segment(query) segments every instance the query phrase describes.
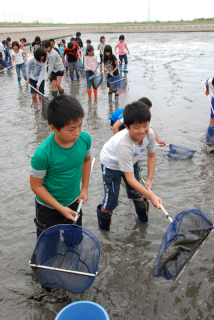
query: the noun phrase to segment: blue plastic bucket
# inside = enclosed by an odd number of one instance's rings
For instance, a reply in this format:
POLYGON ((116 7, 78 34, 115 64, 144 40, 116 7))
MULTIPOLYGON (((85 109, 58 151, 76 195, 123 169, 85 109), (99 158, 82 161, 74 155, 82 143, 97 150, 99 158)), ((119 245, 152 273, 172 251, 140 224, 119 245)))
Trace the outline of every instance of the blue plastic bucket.
POLYGON ((67 306, 61 310, 55 319, 56 320, 106 320, 110 320, 108 315, 104 308, 98 304, 93 302, 87 301, 80 301, 78 302, 72 303, 67 306))

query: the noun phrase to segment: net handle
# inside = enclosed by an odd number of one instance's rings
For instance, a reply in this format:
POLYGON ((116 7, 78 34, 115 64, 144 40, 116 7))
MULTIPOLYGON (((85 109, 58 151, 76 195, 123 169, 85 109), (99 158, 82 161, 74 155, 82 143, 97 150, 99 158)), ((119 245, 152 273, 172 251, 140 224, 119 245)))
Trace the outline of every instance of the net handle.
MULTIPOLYGON (((28 85, 41 95, 44 96, 44 94, 43 94, 34 87, 29 83, 28 84, 28 85)), ((26 83, 24 79, 22 77, 21 80, 22 80, 26 83)))
MULTIPOLYGON (((211 100, 208 94, 207 97, 209 101, 213 114, 214 114, 213 106, 212 105, 211 100)), ((206 87, 202 79, 201 81, 206 91, 206 87)))
MULTIPOLYGON (((80 211, 83 203, 83 199, 80 199, 80 200, 76 213, 77 211, 77 213, 73 222, 74 227, 75 226, 78 218, 79 216, 80 211)), ((97 157, 93 157, 92 164, 91 162, 91 166, 90 177, 92 172, 92 171, 96 158, 97 157)))
MULTIPOLYGON (((173 220, 169 215, 168 213, 163 206, 163 205, 160 204, 160 208, 161 210, 166 216, 169 221, 172 222, 173 220)), ((153 193, 151 189, 148 187, 147 186, 147 190, 151 192, 152 193, 153 193)), ((141 178, 141 180, 145 185, 145 182, 143 178, 141 178)))

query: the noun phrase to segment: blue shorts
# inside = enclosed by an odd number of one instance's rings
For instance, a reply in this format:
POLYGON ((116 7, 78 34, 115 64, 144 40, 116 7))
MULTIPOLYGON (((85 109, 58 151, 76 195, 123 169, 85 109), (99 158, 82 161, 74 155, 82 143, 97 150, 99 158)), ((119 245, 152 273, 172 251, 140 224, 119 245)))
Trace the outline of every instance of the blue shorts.
MULTIPOLYGON (((214 117, 214 116, 212 108, 211 107, 211 111, 210 118, 213 119, 214 117)), ((214 110, 214 97, 212 97, 211 102, 213 108, 214 110)))
MULTIPOLYGON (((113 210, 117 207, 119 195, 121 180, 122 177, 126 185, 126 191, 129 199, 139 199, 143 196, 139 192, 134 189, 128 184, 123 171, 109 169, 102 165, 101 166, 103 176, 104 192, 104 198, 102 203, 102 207, 107 210, 113 210)), ((140 178, 140 170, 137 162, 134 166, 134 173, 135 177, 139 182, 140 178)))
MULTIPOLYGON (((44 91, 45 81, 43 80, 40 85, 39 90, 43 95, 44 93, 44 91)), ((34 80, 30 78, 30 85, 34 87, 36 90, 37 82, 39 81, 35 80, 34 80)), ((31 86, 31 94, 40 94, 36 91, 35 91, 31 86)))

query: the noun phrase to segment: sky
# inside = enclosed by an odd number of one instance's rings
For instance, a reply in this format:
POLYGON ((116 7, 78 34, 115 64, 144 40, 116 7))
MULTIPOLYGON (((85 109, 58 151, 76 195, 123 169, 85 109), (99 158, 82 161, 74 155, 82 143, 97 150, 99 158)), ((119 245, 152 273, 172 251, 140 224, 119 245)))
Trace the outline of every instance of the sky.
POLYGON ((53 1, 37 0, 34 3, 26 0, 11 0, 9 6, 6 1, 2 1, 1 5, 0 22, 8 21, 13 22, 13 21, 32 22, 37 20, 41 22, 66 23, 97 23, 130 22, 138 21, 136 22, 148 21, 148 7, 150 7, 150 21, 167 21, 192 20, 196 18, 210 18, 214 17, 214 0, 208 0, 204 1, 182 0, 177 1, 169 0, 138 0, 126 1, 122 0, 114 1, 96 0, 83 0, 79 1, 69 0, 64 0, 61 2, 58 0, 53 1))

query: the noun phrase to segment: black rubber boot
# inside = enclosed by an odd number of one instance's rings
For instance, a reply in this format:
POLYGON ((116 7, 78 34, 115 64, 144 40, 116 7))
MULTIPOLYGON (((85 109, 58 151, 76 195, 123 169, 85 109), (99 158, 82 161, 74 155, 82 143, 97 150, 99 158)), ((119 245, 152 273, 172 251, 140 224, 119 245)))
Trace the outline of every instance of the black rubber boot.
POLYGON ((110 103, 112 100, 112 93, 110 91, 108 94, 108 99, 110 103))
POLYGON ((57 91, 52 91, 52 95, 54 98, 57 97, 57 91))
POLYGON ((60 95, 64 93, 64 89, 63 88, 61 92, 59 92, 60 95))
POLYGON ((145 201, 139 201, 133 200, 135 207, 136 212, 138 216, 138 220, 143 223, 147 223, 148 221, 149 202, 148 201, 145 197, 144 200, 145 201))
POLYGON ((119 102, 119 95, 116 95, 115 93, 115 102, 119 102))
POLYGON ((97 210, 98 226, 100 230, 105 231, 110 231, 110 226, 112 214, 112 212, 108 213, 102 212, 101 209, 101 205, 102 204, 98 205, 97 210))

